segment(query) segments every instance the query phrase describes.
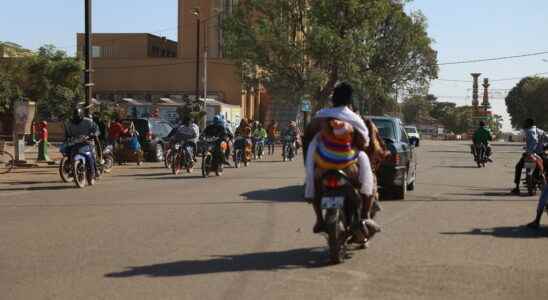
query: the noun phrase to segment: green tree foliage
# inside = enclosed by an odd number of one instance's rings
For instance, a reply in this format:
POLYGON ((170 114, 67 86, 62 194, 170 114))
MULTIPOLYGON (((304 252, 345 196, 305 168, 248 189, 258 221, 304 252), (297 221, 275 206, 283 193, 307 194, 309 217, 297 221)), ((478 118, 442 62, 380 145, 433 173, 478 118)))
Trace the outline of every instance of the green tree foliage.
POLYGON ((296 102, 305 94, 312 95, 320 106, 324 104, 338 81, 349 81, 353 83, 362 99, 370 99, 377 113, 381 113, 384 108, 395 105, 393 94, 396 86, 425 84, 437 75, 436 53, 431 47, 432 40, 427 36, 425 19, 420 13, 406 14, 401 1, 379 0, 289 0, 285 1, 269 0, 247 0, 240 3, 231 16, 225 18, 223 26, 226 55, 236 63, 246 85, 251 88, 263 84, 275 98, 296 102))
POLYGON ((509 93, 505 100, 507 108, 507 110, 511 117, 511 123, 513 127, 517 129, 521 127, 525 119, 532 118, 536 120, 538 126, 542 128, 548 128, 548 78, 536 77, 526 77, 519 82, 509 93))
POLYGON ((64 117, 73 106, 75 97, 83 94, 80 79, 83 69, 82 64, 75 58, 68 57, 65 52, 61 51, 50 45, 46 45, 38 50, 38 52, 26 57, 4 59, 0 60, 0 110, 9 111, 13 102, 25 99, 36 102, 38 107, 38 113, 41 118, 64 117))

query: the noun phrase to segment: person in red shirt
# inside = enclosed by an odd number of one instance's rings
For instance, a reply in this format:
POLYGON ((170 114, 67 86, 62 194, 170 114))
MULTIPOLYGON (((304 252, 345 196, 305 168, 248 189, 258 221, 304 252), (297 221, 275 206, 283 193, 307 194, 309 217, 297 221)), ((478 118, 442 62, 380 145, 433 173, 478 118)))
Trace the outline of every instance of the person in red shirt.
POLYGON ((127 128, 125 128, 119 119, 116 119, 111 125, 109 129, 108 136, 109 142, 112 143, 116 142, 121 136, 127 132, 127 128))
POLYGON ((43 122, 38 123, 37 130, 39 142, 38 147, 39 147, 38 152, 38 161, 50 161, 50 159, 48 153, 48 149, 49 145, 48 141, 49 135, 47 127, 47 122, 45 121, 41 121, 43 122))

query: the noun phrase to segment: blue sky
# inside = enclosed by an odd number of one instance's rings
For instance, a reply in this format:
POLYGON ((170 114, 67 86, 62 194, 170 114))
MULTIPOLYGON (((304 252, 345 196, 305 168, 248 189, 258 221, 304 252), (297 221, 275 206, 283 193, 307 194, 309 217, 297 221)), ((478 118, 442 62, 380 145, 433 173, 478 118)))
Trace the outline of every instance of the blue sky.
MULTIPOLYGON (((408 6, 409 10, 420 10, 427 16, 429 24, 429 33, 436 41, 434 46, 438 52, 440 62, 514 55, 548 50, 548 0, 415 0, 408 6)), ((28 48, 35 49, 44 44, 49 43, 65 48, 69 53, 75 52, 75 33, 83 31, 83 0, 25 0, 4 2, 0 16, 0 40, 16 42, 28 48)), ((177 14, 177 0, 94 0, 94 32, 150 32, 176 39, 177 14)), ((441 66, 440 79, 470 80, 470 72, 479 72, 492 79, 514 78, 537 73, 548 72, 548 63, 541 59, 548 59, 548 55, 502 61, 448 66, 441 66)), ((456 82, 434 81, 430 92, 440 96, 440 100, 456 102, 460 105, 470 103, 469 97, 471 84, 456 82)), ((502 94, 500 99, 492 99, 495 112, 507 116, 502 94)), ((493 82, 492 87, 496 89, 508 89, 514 86, 517 80, 493 82)), ((505 122, 507 130, 510 122, 505 122)))

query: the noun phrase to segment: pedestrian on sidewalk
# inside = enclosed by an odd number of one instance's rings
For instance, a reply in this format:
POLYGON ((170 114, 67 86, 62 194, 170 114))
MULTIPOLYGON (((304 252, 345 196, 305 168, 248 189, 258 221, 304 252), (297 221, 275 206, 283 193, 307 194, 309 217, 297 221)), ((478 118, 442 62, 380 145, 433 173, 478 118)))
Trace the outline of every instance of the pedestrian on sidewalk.
POLYGON ((47 162, 51 161, 48 154, 49 145, 48 138, 49 137, 48 130, 47 126, 48 126, 46 121, 43 121, 38 124, 38 136, 39 140, 38 149, 38 156, 37 161, 43 161, 47 162))

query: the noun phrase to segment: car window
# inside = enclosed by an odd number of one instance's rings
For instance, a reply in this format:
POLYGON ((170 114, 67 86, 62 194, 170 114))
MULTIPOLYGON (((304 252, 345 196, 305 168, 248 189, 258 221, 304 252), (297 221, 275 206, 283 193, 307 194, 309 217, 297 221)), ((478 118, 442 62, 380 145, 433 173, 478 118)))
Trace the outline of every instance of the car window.
POLYGON ((400 140, 402 143, 406 143, 409 144, 409 139, 407 134, 403 127, 401 127, 400 130, 401 131, 400 136, 400 140))
POLYGON ((417 131, 415 127, 405 127, 406 132, 409 133, 417 133, 417 131))
POLYGON ((390 139, 394 141, 396 141, 394 126, 394 124, 392 120, 386 119, 372 119, 373 122, 378 129, 381 136, 382 137, 386 139, 390 139))

